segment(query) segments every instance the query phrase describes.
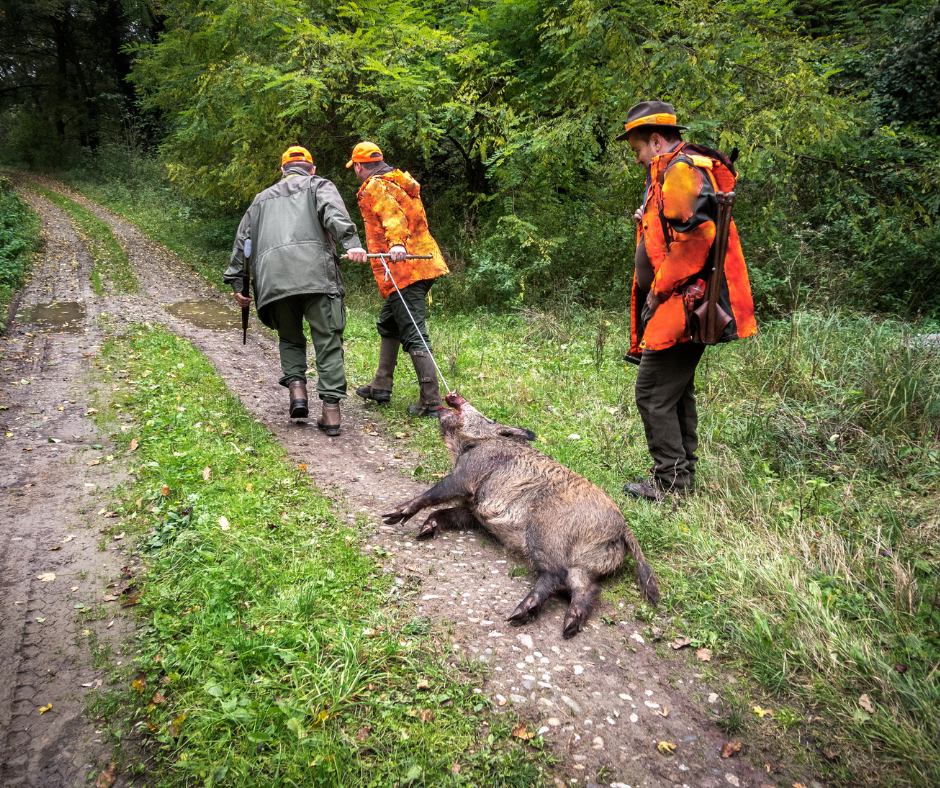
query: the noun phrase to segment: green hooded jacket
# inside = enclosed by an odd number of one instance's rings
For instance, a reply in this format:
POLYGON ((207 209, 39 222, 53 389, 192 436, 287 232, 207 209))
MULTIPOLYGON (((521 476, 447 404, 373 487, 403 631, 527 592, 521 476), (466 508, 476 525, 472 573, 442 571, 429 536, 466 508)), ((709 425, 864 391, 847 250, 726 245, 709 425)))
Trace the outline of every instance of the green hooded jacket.
POLYGON ((345 295, 345 287, 340 271, 336 248, 337 241, 347 250, 361 246, 356 228, 337 189, 330 181, 297 168, 289 168, 282 180, 257 195, 239 225, 229 265, 222 279, 237 292, 242 291, 245 241, 251 239, 250 264, 257 310, 260 320, 270 327, 266 308, 273 302, 291 295, 310 294, 345 295))

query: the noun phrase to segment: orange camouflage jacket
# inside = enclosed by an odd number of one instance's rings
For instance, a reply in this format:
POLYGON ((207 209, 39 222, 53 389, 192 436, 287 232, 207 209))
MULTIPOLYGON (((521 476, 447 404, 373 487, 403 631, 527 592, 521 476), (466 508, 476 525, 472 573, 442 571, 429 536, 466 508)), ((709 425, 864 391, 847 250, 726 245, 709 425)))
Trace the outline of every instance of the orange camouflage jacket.
MULTIPOLYGON (((357 194, 357 199, 364 221, 369 253, 387 252, 395 245, 404 246, 408 254, 433 255, 431 260, 410 260, 394 264, 386 260, 398 286, 402 289, 418 281, 440 277, 450 272, 438 246, 428 229, 426 215, 420 197, 420 185, 407 173, 396 169, 371 177, 362 184, 357 194)), ((379 259, 372 259, 372 269, 382 297, 387 298, 395 289, 379 259)))
MULTIPOLYGON (((654 273, 651 290, 663 300, 641 333, 640 329, 641 292, 634 277, 632 297, 631 352, 637 353, 643 350, 661 350, 691 339, 684 310, 682 293, 686 284, 696 278, 707 279, 706 265, 716 230, 717 205, 716 192, 733 190, 737 176, 730 161, 715 150, 681 142, 675 149, 652 159, 649 185, 637 238, 644 240, 654 273)), ((719 299, 720 306, 733 318, 723 333, 720 342, 756 335, 757 329, 748 275, 737 230, 732 220, 725 264, 725 277, 719 299)))

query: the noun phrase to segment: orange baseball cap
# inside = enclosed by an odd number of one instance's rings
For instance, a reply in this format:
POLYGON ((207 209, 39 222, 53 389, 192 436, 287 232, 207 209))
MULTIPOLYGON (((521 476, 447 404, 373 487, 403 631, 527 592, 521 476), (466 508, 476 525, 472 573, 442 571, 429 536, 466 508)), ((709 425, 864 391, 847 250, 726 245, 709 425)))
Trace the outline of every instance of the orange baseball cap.
POLYGON ((281 163, 282 167, 293 161, 304 161, 313 164, 312 156, 308 150, 300 146, 291 146, 282 154, 281 163))
POLYGON ((357 144, 353 150, 351 159, 346 163, 346 168, 352 167, 355 162, 364 163, 383 160, 383 155, 380 149, 376 144, 367 141, 357 144))

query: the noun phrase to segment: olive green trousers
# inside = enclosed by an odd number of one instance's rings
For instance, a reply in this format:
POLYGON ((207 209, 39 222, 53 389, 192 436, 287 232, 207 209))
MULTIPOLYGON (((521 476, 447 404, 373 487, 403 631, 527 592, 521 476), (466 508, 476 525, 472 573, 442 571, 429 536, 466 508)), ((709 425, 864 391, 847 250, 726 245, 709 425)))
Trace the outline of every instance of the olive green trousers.
POLYGON ((280 299, 267 306, 265 316, 278 335, 281 366, 283 374, 279 381, 280 385, 286 387, 293 381, 306 381, 307 357, 306 349, 307 343, 303 328, 304 319, 309 326, 314 347, 317 376, 317 391, 320 399, 332 404, 346 397, 347 384, 344 366, 343 335, 346 322, 345 308, 341 297, 322 294, 301 294, 280 299))

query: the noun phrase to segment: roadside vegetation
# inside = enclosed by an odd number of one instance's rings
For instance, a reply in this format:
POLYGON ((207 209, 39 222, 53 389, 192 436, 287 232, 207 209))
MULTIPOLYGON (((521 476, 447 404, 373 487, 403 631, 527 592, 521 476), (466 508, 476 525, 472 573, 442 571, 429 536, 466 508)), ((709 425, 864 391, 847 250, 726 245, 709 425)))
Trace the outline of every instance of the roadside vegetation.
MULTIPOLYGON (((763 325, 760 337, 707 351, 698 374, 701 446, 697 494, 680 505, 653 505, 624 499, 623 481, 645 476, 650 462, 632 393, 635 370, 619 360, 628 343, 623 315, 573 309, 560 315, 527 310, 513 315, 439 313, 432 316, 434 347, 445 378, 484 413, 500 421, 535 429, 539 447, 600 486, 618 500, 661 580, 664 642, 683 635, 744 676, 737 707, 728 709, 723 725, 746 730, 755 742, 771 737, 798 757, 811 757, 823 777, 834 784, 933 786, 940 780, 940 560, 940 344, 927 342, 909 325, 890 319, 802 312, 763 325), (751 710, 757 704, 777 710, 774 717, 760 718, 751 710)), ((407 433, 427 457, 418 473, 429 481, 450 467, 435 426, 410 420, 402 411, 418 395, 412 377, 403 369, 390 406, 380 410, 392 432, 407 433)), ((370 378, 376 359, 375 330, 365 314, 347 329, 347 363, 354 385, 370 378)), ((605 583, 605 599, 638 601, 632 567, 626 566, 617 580, 605 583)), ((647 611, 650 623, 662 628, 662 618, 647 611)))
POLYGON ((477 667, 461 660, 429 620, 412 617, 405 602, 410 586, 399 586, 360 550, 368 533, 363 522, 347 523, 337 515, 336 503, 311 487, 305 467, 290 463, 273 436, 246 413, 205 358, 187 342, 165 331, 139 328, 112 340, 103 351, 107 375, 119 367, 128 373, 128 385, 113 390, 111 408, 132 417, 134 426, 114 436, 134 460, 136 481, 115 507, 117 528, 132 536, 149 569, 125 596, 138 613, 137 656, 124 696, 93 700, 92 712, 106 714, 118 741, 136 730, 155 758, 150 766, 153 785, 289 786, 536 786, 545 763, 539 738, 524 744, 512 737, 513 715, 492 713, 487 701, 474 692, 480 681, 477 667))
POLYGON ((11 183, 0 175, 0 331, 4 330, 7 317, 7 308, 15 293, 26 281, 34 255, 41 245, 39 218, 13 189, 11 183))
POLYGON ((101 296, 104 292, 102 277, 110 281, 117 293, 137 293, 139 287, 126 254, 108 224, 78 203, 58 193, 31 182, 30 187, 61 208, 69 215, 91 254, 94 262, 91 274, 92 284, 95 293, 101 296))

